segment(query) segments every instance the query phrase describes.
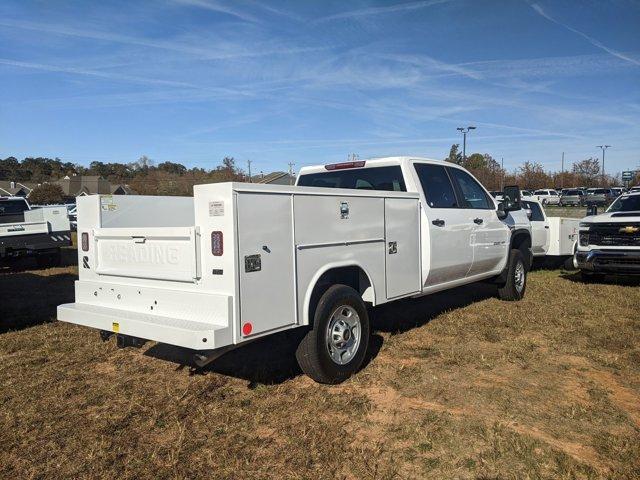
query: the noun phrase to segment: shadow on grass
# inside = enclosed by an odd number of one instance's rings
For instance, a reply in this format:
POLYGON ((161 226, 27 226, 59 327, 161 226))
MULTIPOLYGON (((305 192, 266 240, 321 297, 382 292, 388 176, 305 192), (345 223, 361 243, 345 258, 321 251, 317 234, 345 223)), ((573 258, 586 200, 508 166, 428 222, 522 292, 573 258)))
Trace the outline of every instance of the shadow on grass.
POLYGON ((59 304, 74 302, 74 282, 76 275, 65 272, 59 274, 41 275, 25 272, 18 272, 0 276, 0 309, 2 314, 0 318, 0 334, 12 330, 18 330, 56 320, 56 309, 59 304))
MULTIPOLYGON (((48 267, 39 268, 34 257, 23 257, 18 259, 6 260, 2 260, 0 263, 0 274, 3 273, 22 272, 32 270, 43 270, 48 267)), ((61 248, 61 263, 56 267, 69 267, 77 265, 78 259, 77 250, 74 248, 61 248)))
POLYGON ((618 285, 625 286, 640 286, 640 275, 607 275, 602 279, 595 278, 587 279, 583 278, 581 273, 578 270, 573 272, 563 272, 560 276, 561 278, 572 282, 584 284, 618 285))
MULTIPOLYGON (((191 368, 192 374, 204 374, 211 372, 247 380, 250 389, 260 384, 279 384, 302 374, 295 357, 296 348, 307 329, 301 328, 270 335, 241 346, 226 353, 202 369, 193 367, 192 351, 164 344, 155 344, 143 354, 174 363, 181 368, 191 368)), ((401 300, 373 308, 369 310, 373 333, 370 338, 368 353, 361 368, 365 368, 378 354, 383 344, 383 337, 375 332, 402 333, 422 326, 445 311, 464 307, 472 303, 494 296, 497 288, 493 285, 478 283, 430 295, 422 298, 401 300)))

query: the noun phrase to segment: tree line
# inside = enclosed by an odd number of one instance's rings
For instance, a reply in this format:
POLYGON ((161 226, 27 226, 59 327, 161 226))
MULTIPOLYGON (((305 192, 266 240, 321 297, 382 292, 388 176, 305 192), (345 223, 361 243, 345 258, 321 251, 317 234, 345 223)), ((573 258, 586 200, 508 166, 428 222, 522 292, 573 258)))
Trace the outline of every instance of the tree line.
MULTIPOLYGON (((183 164, 167 161, 156 164, 146 156, 142 156, 136 162, 126 163, 93 161, 87 167, 69 162, 65 162, 58 158, 28 157, 20 161, 14 157, 0 159, 0 180, 8 180, 41 183, 51 182, 67 176, 78 175, 96 175, 107 179, 114 184, 122 183, 128 185, 139 194, 148 195, 176 195, 187 196, 192 194, 194 185, 199 184, 229 181, 247 181, 248 178, 243 170, 238 167, 233 157, 224 157, 216 167, 209 169, 194 167, 189 169, 183 164)), ((597 158, 587 158, 574 163, 568 170, 563 172, 546 170, 541 163, 528 160, 513 171, 509 172, 502 168, 499 162, 489 154, 475 153, 463 158, 459 144, 453 144, 449 154, 444 160, 458 164, 468 169, 490 190, 499 190, 505 185, 518 185, 524 189, 572 187, 582 186, 587 187, 622 185, 620 175, 602 177, 600 163, 597 158)), ((638 175, 631 185, 640 183, 638 175)))
POLYGON ((224 157, 218 165, 212 169, 207 169, 195 167, 190 169, 181 164, 167 161, 156 164, 146 156, 142 156, 137 161, 129 163, 106 163, 98 161, 91 162, 88 167, 63 161, 58 158, 28 157, 20 161, 14 157, 0 159, 0 180, 41 183, 50 182, 72 175, 96 175, 108 179, 112 184, 127 184, 140 195, 178 195, 187 196, 192 194, 194 185, 230 181, 246 181, 247 178, 243 170, 238 167, 233 157, 224 157))
MULTIPOLYGON (((566 171, 554 171, 546 170, 540 162, 526 161, 512 172, 508 172, 502 168, 500 163, 489 154, 474 153, 463 159, 459 144, 454 144, 445 160, 462 166, 469 170, 488 190, 499 190, 505 185, 518 185, 521 189, 533 190, 541 188, 594 187, 607 187, 623 185, 620 174, 612 175, 602 175, 599 159, 591 157, 575 162, 566 171)), ((636 175, 632 185, 640 183, 640 175, 636 175)))

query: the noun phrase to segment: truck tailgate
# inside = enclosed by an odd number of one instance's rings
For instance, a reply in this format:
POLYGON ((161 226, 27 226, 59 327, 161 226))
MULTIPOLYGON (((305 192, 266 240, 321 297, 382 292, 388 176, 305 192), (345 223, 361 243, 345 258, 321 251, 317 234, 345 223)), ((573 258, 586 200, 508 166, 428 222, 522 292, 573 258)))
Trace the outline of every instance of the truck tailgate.
POLYGON ((8 236, 49 233, 48 223, 45 220, 40 222, 25 222, 0 224, 0 237, 8 236))
POLYGON ((93 230, 94 247, 96 261, 95 272, 100 275, 167 280, 179 282, 194 282, 200 277, 199 252, 199 232, 197 227, 157 227, 153 228, 97 228, 93 230))

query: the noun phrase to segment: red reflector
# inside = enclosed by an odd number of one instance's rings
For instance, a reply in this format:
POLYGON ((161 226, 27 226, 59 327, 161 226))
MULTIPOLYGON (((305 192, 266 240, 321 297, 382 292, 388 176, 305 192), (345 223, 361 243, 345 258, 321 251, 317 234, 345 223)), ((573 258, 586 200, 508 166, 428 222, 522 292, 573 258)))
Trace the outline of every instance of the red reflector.
POLYGON ((89 239, 88 234, 87 232, 83 232, 81 235, 81 243, 82 251, 87 252, 89 249, 89 239))
POLYGON ((342 169, 357 168, 364 167, 366 162, 364 161, 358 161, 354 162, 346 162, 342 163, 325 165, 325 169, 328 170, 337 170, 342 169))
POLYGON ((251 334, 252 330, 252 324, 250 323, 245 323, 242 328, 243 335, 247 336, 247 335, 251 334))
POLYGON ((223 233, 220 231, 215 231, 211 233, 211 244, 212 254, 215 256, 223 256, 223 233))

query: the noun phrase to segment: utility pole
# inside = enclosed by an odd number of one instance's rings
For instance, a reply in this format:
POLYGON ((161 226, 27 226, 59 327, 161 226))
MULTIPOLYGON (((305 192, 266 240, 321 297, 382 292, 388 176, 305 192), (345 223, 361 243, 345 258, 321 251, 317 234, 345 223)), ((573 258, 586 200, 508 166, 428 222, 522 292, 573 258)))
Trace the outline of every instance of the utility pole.
POLYGON ((463 161, 466 161, 466 139, 467 133, 472 130, 475 130, 477 128, 474 126, 469 126, 465 128, 463 127, 458 127, 457 130, 463 134, 463 161))
POLYGON ((251 166, 252 161, 249 159, 247 160, 248 166, 248 171, 249 183, 252 183, 251 166))
POLYGON ((288 163, 289 167, 289 184, 292 185, 293 183, 293 166, 296 164, 292 162, 290 162, 288 163))
POLYGON ((503 191, 504 189, 504 159, 505 158, 501 157, 501 185, 500 190, 503 191))
POLYGON ((564 186, 563 184, 564 180, 564 158, 565 154, 566 153, 562 152, 561 169, 561 190, 564 186))
POLYGON ((598 145, 600 146, 596 146, 596 148, 600 148, 602 151, 602 187, 606 186, 605 185, 605 151, 606 149, 611 147, 611 145, 598 145))

